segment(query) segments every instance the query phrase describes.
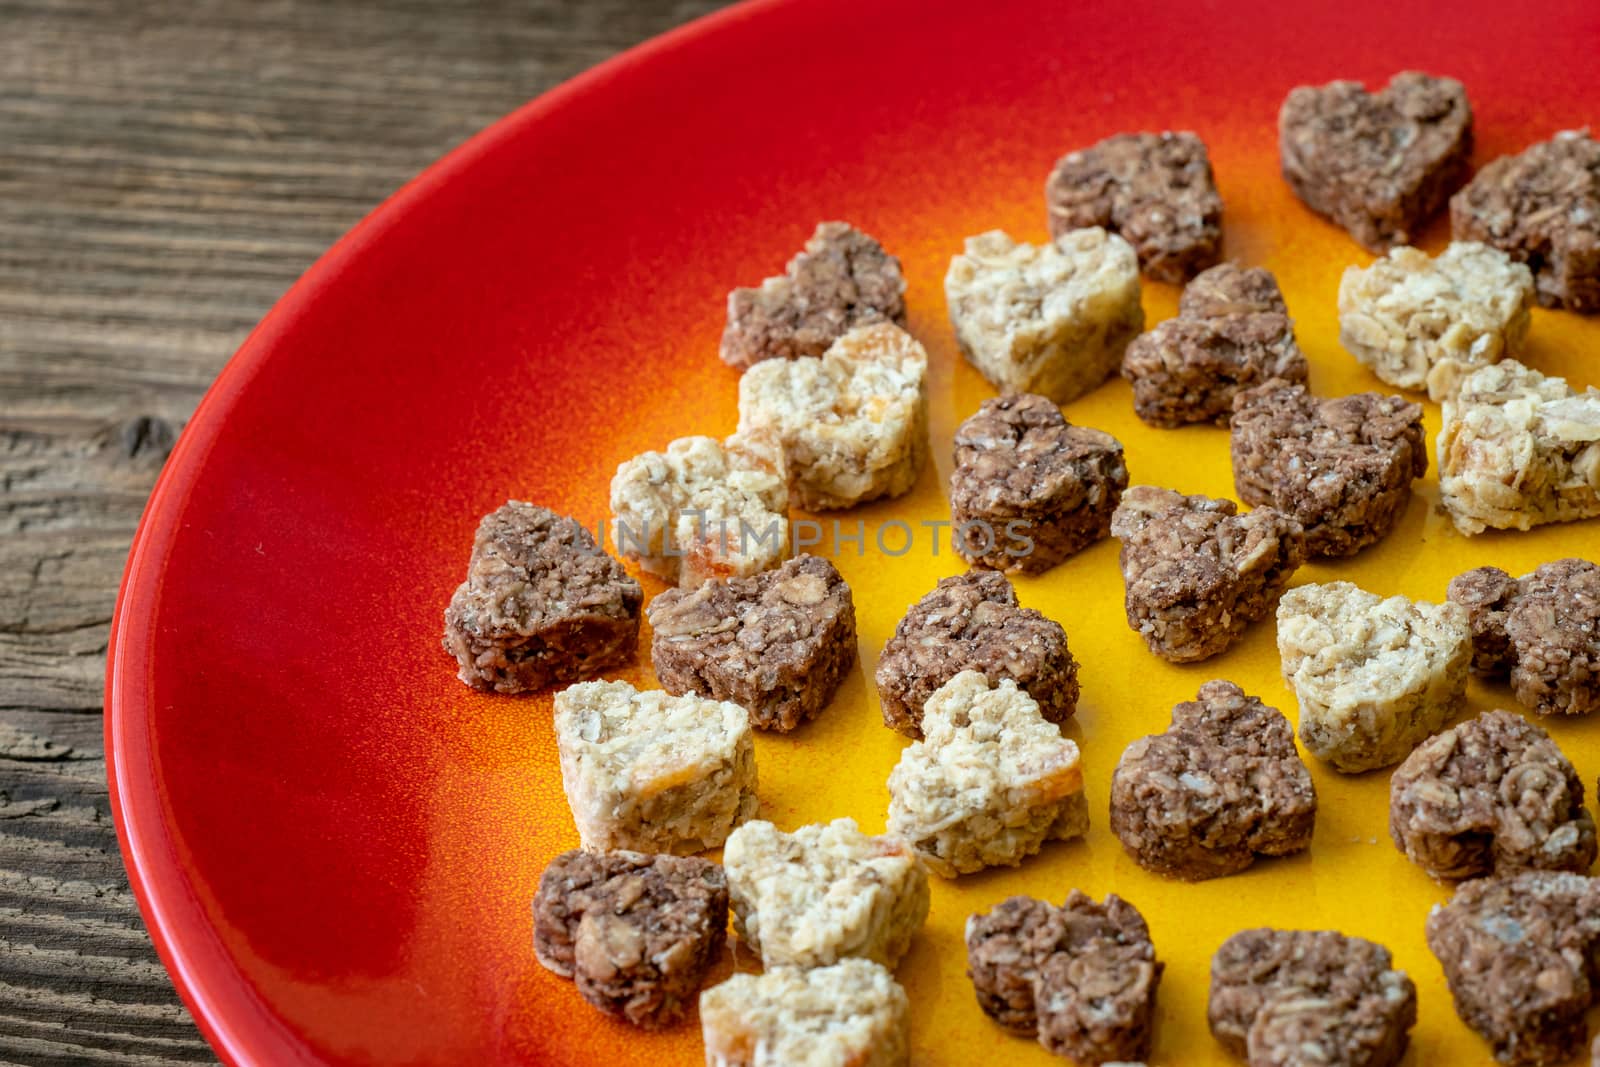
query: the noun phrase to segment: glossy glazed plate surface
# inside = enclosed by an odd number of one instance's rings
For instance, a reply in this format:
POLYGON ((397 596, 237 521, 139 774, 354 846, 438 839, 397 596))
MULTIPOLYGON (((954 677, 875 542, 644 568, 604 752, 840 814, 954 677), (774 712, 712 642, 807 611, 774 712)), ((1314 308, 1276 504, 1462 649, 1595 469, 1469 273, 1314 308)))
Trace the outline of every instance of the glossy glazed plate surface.
MULTIPOLYGON (((1275 110, 1291 86, 1351 76, 1376 85, 1407 66, 1460 77, 1473 97, 1479 163, 1600 116, 1600 8, 1573 0, 1531 18, 1514 4, 1456 2, 1425 18, 1401 3, 1355 0, 1289 16, 1282 5, 866 4, 800 0, 739 7, 633 52, 519 111, 419 178, 330 252, 281 302, 228 367, 181 440, 140 527, 119 607, 108 686, 108 744, 123 849, 158 947, 204 1030, 229 1061, 270 1064, 695 1063, 698 1025, 645 1036, 605 1021, 533 960, 528 906, 545 862, 577 843, 556 768, 548 697, 488 697, 463 688, 438 643, 442 607, 462 575, 476 519, 511 496, 541 502, 594 525, 618 461, 687 433, 729 433, 736 422, 736 375, 715 358, 727 289, 776 273, 821 218, 851 219, 905 262, 913 331, 930 349, 933 460, 911 496, 823 519, 824 543, 856 591, 862 662, 824 716, 792 736, 757 738, 763 815, 784 827, 845 815, 881 831, 889 772, 904 742, 881 726, 870 672, 899 615, 938 578, 961 569, 917 524, 946 518, 951 432, 992 390, 956 355, 941 280, 964 236, 997 226, 1034 242, 1046 236, 1041 184, 1059 154, 1124 129, 1195 129, 1208 141, 1225 203, 1226 255, 1277 272, 1321 394, 1382 387, 1338 346, 1334 296, 1343 267, 1371 257, 1293 199, 1277 173, 1275 110), (875 532, 896 518, 918 530, 910 553, 880 552, 875 532)), ((898 972, 912 1000, 915 1063, 1050 1062, 1042 1050, 987 1023, 964 976, 963 920, 1010 894, 1121 893, 1144 911, 1166 963, 1153 1064, 1226 1063, 1205 1027, 1208 958, 1229 933, 1256 924, 1339 929, 1385 942, 1418 982, 1422 1010, 1408 1064, 1488 1063, 1485 1047, 1458 1022, 1421 931, 1428 908, 1448 895, 1398 854, 1386 836, 1387 773, 1347 778, 1313 766, 1322 806, 1311 852, 1198 886, 1164 881, 1137 869, 1105 827, 1110 774, 1127 742, 1165 727, 1171 707, 1211 677, 1228 677, 1296 718, 1267 623, 1222 657, 1183 669, 1154 659, 1124 623, 1115 542, 1104 542, 1038 579, 1018 580, 1021 599, 1063 623, 1082 668, 1083 699, 1068 731, 1083 747, 1093 827, 1085 841, 1052 846, 1025 866, 935 884, 932 919, 898 972)), ((1550 558, 1598 552, 1595 523, 1465 540, 1439 516, 1432 469, 1393 536, 1354 560, 1305 567, 1296 582, 1348 578, 1376 592, 1439 599, 1454 573, 1489 562, 1519 574, 1550 558)), ((1232 496, 1225 430, 1152 431, 1134 419, 1126 384, 1115 379, 1065 410, 1123 440, 1134 481, 1232 496)), ((1526 361, 1582 385, 1600 381, 1600 321, 1537 310, 1526 361)), ((1600 771, 1600 722, 1546 722, 1589 784, 1600 771)), ((1177 290, 1145 283, 1149 321, 1174 314, 1177 290)), ((1506 689, 1473 682, 1471 707, 1514 706, 1506 689)), ((650 686, 648 658, 617 676, 650 686)), ((1422 243, 1436 252, 1448 238, 1438 222, 1422 243)))

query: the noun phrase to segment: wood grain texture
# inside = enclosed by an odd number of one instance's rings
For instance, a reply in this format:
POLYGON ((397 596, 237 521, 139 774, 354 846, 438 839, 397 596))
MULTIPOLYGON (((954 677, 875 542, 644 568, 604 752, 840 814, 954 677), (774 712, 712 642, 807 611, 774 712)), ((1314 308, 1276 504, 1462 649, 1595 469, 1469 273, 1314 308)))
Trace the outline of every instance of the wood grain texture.
POLYGON ((147 494, 179 430, 213 377, 250 328, 317 255, 404 180, 519 103, 626 47, 720 5, 713 0, 514 0, 454 5, 407 0, 142 0, 0 0, 0 884, 0 1062, 31 1065, 214 1062, 151 949, 122 867, 108 805, 100 712, 108 625, 126 551, 147 494))

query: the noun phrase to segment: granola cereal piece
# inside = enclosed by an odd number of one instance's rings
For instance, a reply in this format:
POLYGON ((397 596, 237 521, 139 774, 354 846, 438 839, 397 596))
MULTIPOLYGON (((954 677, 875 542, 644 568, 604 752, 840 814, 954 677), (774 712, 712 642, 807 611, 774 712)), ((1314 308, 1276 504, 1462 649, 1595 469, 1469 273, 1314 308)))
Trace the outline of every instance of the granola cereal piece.
POLYGON ((695 590, 668 590, 653 600, 646 611, 653 631, 652 664, 664 690, 676 694, 691 693, 744 706, 754 728, 788 732, 818 714, 832 698, 856 661, 856 623, 851 591, 831 561, 805 553, 772 570, 751 577, 709 581, 695 590))
POLYGON ((1345 348, 1386 383, 1411 390, 1428 389, 1430 400, 1443 400, 1444 381, 1431 371, 1446 359, 1467 367, 1483 366, 1517 354, 1530 328, 1534 291, 1530 270, 1498 249, 1480 243, 1456 241, 1435 259, 1410 246, 1397 247, 1367 268, 1346 267, 1339 290, 1340 339, 1345 348))
POLYGON ((1119 134, 1082 150, 1071 152, 1058 161, 1045 185, 1050 230, 1054 237, 1088 227, 1100 227, 1122 237, 1132 245, 1145 274, 1158 281, 1178 283, 1217 262, 1220 253, 1222 204, 1204 142, 1192 132, 1119 134))
POLYGON ((927 355, 921 344, 896 325, 879 324, 854 328, 834 342, 822 356, 763 361, 742 376, 739 391, 739 433, 781 441, 792 504, 811 510, 841 509, 879 498, 900 496, 912 488, 927 456, 927 355))
POLYGON ((1459 531, 1470 536, 1487 528, 1528 530, 1535 525, 1600 517, 1600 389, 1575 390, 1561 377, 1548 377, 1511 359, 1463 374, 1443 402, 1442 425, 1437 444, 1441 501, 1459 531))
POLYGON ((1600 709, 1600 567, 1585 560, 1570 558, 1542 565, 1519 581, 1519 594, 1506 619, 1506 633, 1516 656, 1509 675, 1516 699, 1541 714, 1588 714, 1600 709))
POLYGON ((563 784, 584 849, 624 849, 685 855, 720 846, 733 828, 755 814, 757 773, 747 713, 738 704, 656 691, 639 692, 625 682, 587 682, 569 687, 555 695, 554 720, 563 784))
POLYGON ((1366 249, 1379 254, 1393 246, 1412 243, 1422 224, 1443 207, 1451 192, 1465 179, 1472 147, 1472 113, 1464 87, 1456 80, 1409 71, 1396 74, 1385 89, 1370 95, 1358 81, 1335 81, 1319 87, 1303 86, 1290 91, 1278 115, 1282 173, 1297 196, 1313 210, 1347 229, 1366 249))
POLYGON ((1264 268, 1245 268, 1231 262, 1217 265, 1202 272, 1185 285, 1179 298, 1179 316, 1192 319, 1213 319, 1233 315, 1270 314, 1288 315, 1287 307, 1274 275, 1264 268))
POLYGON ((1525 591, 1508 617, 1507 633, 1517 658, 1509 673, 1512 690, 1518 701, 1541 715, 1586 715, 1600 710, 1600 576, 1593 564, 1574 560, 1542 565, 1530 578, 1525 591), (1561 564, 1584 563, 1585 570, 1563 581, 1561 564))
POLYGON ((1393 968, 1390 951, 1376 943, 1334 932, 1261 928, 1243 931, 1226 940, 1213 958, 1208 1018, 1213 1035, 1230 1053, 1256 1067, 1327 1065, 1331 1067, 1393 1067, 1401 1062, 1418 1015, 1415 985, 1405 972, 1393 968))
POLYGON ((1229 423, 1236 393, 1272 379, 1303 383, 1308 377, 1308 363, 1295 342, 1292 325, 1273 275, 1261 268, 1243 269, 1232 263, 1215 266, 1196 277, 1184 291, 1178 317, 1160 323, 1130 344, 1124 355, 1121 373, 1132 385, 1136 414, 1149 425, 1167 428, 1198 422, 1229 423))
POLYGON ((1164 966, 1155 956, 1147 925, 1137 908, 1111 893, 1102 905, 1075 889, 1060 908, 1030 897, 1016 896, 1003 901, 990 912, 971 916, 966 923, 968 971, 983 1010, 1008 1030, 1037 1038, 1048 1051, 1088 1065, 1142 1059, 1149 1051, 1153 1031, 1155 998, 1164 966))
POLYGON ((610 502, 614 520, 614 537, 622 556, 636 560, 645 571, 691 590, 709 579, 751 575, 778 565, 788 553, 787 482, 781 452, 770 442, 733 435, 722 442, 700 435, 671 441, 664 452, 646 452, 620 464, 611 483, 610 502))
POLYGON ((1305 561, 1305 537, 1297 519, 1273 508, 1262 507, 1240 516, 1233 501, 1179 493, 1151 486, 1136 486, 1125 492, 1113 519, 1112 534, 1121 541, 1120 563, 1126 587, 1125 608, 1130 627, 1142 636, 1152 652, 1172 662, 1194 662, 1218 654, 1238 639, 1249 624, 1267 616, 1295 570, 1305 561))
POLYGON ((1300 738, 1306 749, 1344 773, 1358 773, 1395 764, 1436 731, 1463 705, 1471 653, 1471 629, 1465 609, 1454 603, 1434 604, 1396 596, 1384 599, 1345 581, 1300 586, 1284 594, 1277 609, 1278 641, 1283 677, 1295 691, 1300 707, 1300 738))
POLYGON ((764 966, 822 967, 850 957, 869 959, 893 968, 928 915, 930 898, 927 871, 909 844, 891 835, 874 837, 861 833, 852 819, 844 818, 802 827, 790 834, 761 819, 747 822, 729 836, 724 851, 736 932, 761 958, 764 966))
MULTIPOLYGON (((980 1008, 991 1018, 1010 1031, 1027 1036, 1037 1036, 1038 1024, 1035 992, 1042 963, 1061 949, 1067 935, 1065 910, 1044 901, 1024 896, 1011 896, 986 913, 969 915, 965 928, 968 970, 980 1008)), ((1123 902, 1114 895, 1107 898, 1107 909, 1123 902)))
POLYGON ((1509 877, 1480 879, 1461 884, 1451 901, 1428 915, 1426 930, 1428 945, 1443 967, 1459 1017, 1491 1045, 1496 1060, 1511 1067, 1541 1067, 1563 1063, 1578 1055, 1586 1041, 1585 1013, 1600 999, 1596 960, 1600 958, 1600 880, 1566 872, 1527 871, 1509 877))
POLYGON ((476 689, 514 694, 589 676, 630 660, 637 647, 642 589, 577 521, 533 504, 511 500, 479 522, 466 579, 455 591, 445 612, 443 647, 459 661, 459 679, 476 689))
POLYGON ((1498 567, 1484 566, 1463 573, 1450 581, 1446 598, 1467 608, 1472 633, 1473 653, 1471 666, 1475 672, 1503 676, 1509 672, 1516 659, 1506 629, 1506 618, 1510 605, 1520 592, 1520 582, 1498 567))
POLYGON ((1082 837, 1089 824, 1078 746, 1041 715, 1037 704, 1010 678, 993 684, 979 671, 961 672, 934 692, 927 702, 921 723, 925 739, 907 746, 889 777, 888 832, 908 841, 931 870, 947 879, 995 865, 1017 866, 1049 841, 1082 837))
POLYGON ((1513 156, 1501 157, 1482 168, 1450 201, 1452 231, 1455 239, 1480 241, 1503 250, 1532 270, 1540 305, 1588 313, 1600 310, 1600 144, 1584 130, 1564 131, 1513 156))
POLYGON ((1420 404, 1372 392, 1319 400, 1302 385, 1273 381, 1237 394, 1231 428, 1231 453, 1235 484, 1241 500, 1254 505, 1269 504, 1296 517, 1304 527, 1308 554, 1313 557, 1346 557, 1381 540, 1398 524, 1411 498, 1413 480, 1426 473, 1427 456, 1420 404))
POLYGON ((1197 700, 1177 704, 1166 732, 1136 740, 1123 753, 1112 781, 1111 827, 1131 857, 1148 870, 1194 882, 1235 873, 1250 867, 1258 856, 1285 856, 1308 848, 1313 834, 1317 803, 1313 782, 1294 745, 1292 727, 1282 714, 1228 681, 1214 680, 1201 685, 1197 700))
POLYGON ((1035 701, 1044 719, 1059 725, 1074 713, 1079 692, 1077 662, 1071 654, 1063 628, 1036 610, 1020 608, 1014 588, 1004 576, 994 571, 974 570, 944 579, 906 612, 880 657, 875 675, 885 725, 911 737, 920 738, 924 706, 935 690, 966 669, 980 672, 993 683, 1011 678, 1035 701))
POLYGON ((878 241, 845 222, 822 222, 802 251, 788 263, 785 275, 768 278, 757 288, 738 288, 729 293, 727 323, 719 349, 723 361, 742 371, 762 360, 821 356, 837 339, 856 327, 888 322, 901 327, 906 326, 905 283, 899 260, 887 253, 878 241))
POLYGON ((542 965, 560 976, 574 978, 581 996, 603 1012, 645 1029, 659 1029, 679 1021, 695 998, 706 975, 725 943, 728 909, 728 887, 721 867, 706 860, 626 851, 595 853, 573 850, 557 856, 544 871, 533 905, 536 955, 542 965))
POLYGON ((1600 709, 1600 566, 1582 559, 1569 558, 1547 563, 1517 580, 1495 567, 1481 567, 1458 576, 1449 584, 1448 597, 1467 608, 1473 631, 1474 669, 1494 677, 1509 674, 1513 691, 1519 701, 1541 714, 1586 714, 1600 709))
POLYGON ((1390 833, 1397 847, 1434 878, 1455 880, 1534 869, 1587 872, 1596 858, 1595 822, 1583 805, 1584 787, 1572 765, 1545 731, 1512 713, 1494 709, 1419 744, 1391 778, 1390 833))
POLYGON ((1109 535, 1111 515, 1128 480, 1121 443, 1103 431, 1069 424, 1052 401, 1030 393, 988 400, 956 430, 955 469, 951 479, 952 522, 957 552, 969 562, 1012 573, 1040 573, 1109 535))
POLYGON ((738 974, 701 994, 700 1011, 708 1067, 905 1067, 909 1062, 909 999, 887 969, 869 960, 847 959, 834 965, 806 970, 784 967, 761 974, 738 974))
POLYGON ((1037 393, 1061 405, 1094 389, 1117 369, 1125 348, 1143 327, 1137 259, 1128 242, 1097 227, 1060 234, 1043 247, 1020 243, 998 230, 967 238, 964 252, 953 257, 944 283, 951 315, 961 353, 1001 393, 1037 393))

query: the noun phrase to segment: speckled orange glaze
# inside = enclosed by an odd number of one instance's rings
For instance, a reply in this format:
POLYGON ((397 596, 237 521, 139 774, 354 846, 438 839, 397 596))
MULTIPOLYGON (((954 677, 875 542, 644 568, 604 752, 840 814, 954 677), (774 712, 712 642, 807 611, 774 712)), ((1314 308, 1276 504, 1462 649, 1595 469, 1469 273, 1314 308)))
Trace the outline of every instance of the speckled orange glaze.
MULTIPOLYGON (((871 546, 879 522, 946 520, 951 433, 991 390, 957 355, 941 289, 946 264, 966 235, 996 226, 1035 242, 1047 236, 1041 186, 1057 155, 1123 129, 1196 129, 1208 142, 1225 203, 1226 255, 1276 272, 1321 394, 1383 387, 1338 346, 1334 299, 1342 268, 1372 258, 1293 199, 1277 172, 1275 110, 1290 86, 1345 76, 1375 82, 1408 65, 1462 78, 1477 112, 1477 163, 1600 116, 1600 7, 1571 1, 1533 17, 1508 4, 1454 2, 1427 18, 1408 5, 1356 0, 1293 14, 1276 2, 1227 6, 945 5, 800 0, 743 6, 629 55, 517 113, 417 180, 314 267, 250 339, 186 431, 139 532, 117 618, 108 688, 108 746, 125 853, 159 948, 208 1035, 231 1063, 686 1065, 701 1059, 697 1024, 649 1036, 606 1021, 533 961, 529 904, 545 862, 577 841, 558 775, 548 699, 482 696, 461 685, 438 642, 443 604, 461 576, 477 517, 512 496, 596 522, 616 463, 677 436, 734 429, 737 376, 715 358, 727 289, 777 272, 820 218, 847 218, 878 237, 907 267, 911 329, 929 348, 933 463, 910 496, 838 516, 868 524, 867 551, 836 554, 858 604, 861 663, 821 719, 791 735, 757 738, 763 816, 785 827, 849 814, 874 833, 884 826, 887 775, 905 741, 881 726, 870 672, 903 609, 959 563, 918 529, 913 552, 890 558, 871 546)), ((1153 1064, 1227 1063, 1205 1029, 1208 957, 1226 936, 1249 925, 1333 928, 1385 942, 1418 983, 1422 1011, 1407 1064, 1488 1063, 1487 1049, 1456 1020, 1421 924, 1447 892, 1405 861, 1386 837, 1387 773, 1348 778, 1313 765, 1322 808, 1311 852, 1198 886, 1165 881, 1135 867, 1106 828, 1110 776, 1122 750, 1211 677, 1228 677, 1296 718, 1267 623, 1217 660, 1181 668, 1154 659, 1124 623, 1114 541, 1017 585, 1023 601, 1062 622, 1082 666, 1083 698, 1067 732, 1081 744, 1093 825, 1085 841, 1053 845, 1022 867, 935 883, 932 918, 897 972, 912 1000, 916 1064, 1059 1063, 984 1019, 964 975, 964 918, 1010 894, 1120 893, 1143 909, 1166 969, 1153 1064)), ((1600 555, 1596 523, 1463 539, 1439 514, 1432 469, 1397 532, 1356 559, 1306 567, 1297 581, 1349 578, 1374 591, 1440 599, 1452 574, 1486 562, 1520 573, 1563 554, 1600 555)), ((1134 481, 1231 496, 1225 430, 1150 431, 1134 418, 1126 384, 1114 379, 1065 411, 1122 439, 1134 481)), ((1580 384, 1600 382, 1600 320, 1537 310, 1526 361, 1580 384)), ((1545 722, 1591 785, 1600 771, 1600 722, 1545 722)), ((1176 289, 1146 284, 1148 319, 1174 314, 1176 289)), ((1473 682, 1471 707, 1513 706, 1508 690, 1473 682)), ((617 677, 653 684, 646 657, 617 677)), ((1425 232, 1430 251, 1448 240, 1442 220, 1425 232)))

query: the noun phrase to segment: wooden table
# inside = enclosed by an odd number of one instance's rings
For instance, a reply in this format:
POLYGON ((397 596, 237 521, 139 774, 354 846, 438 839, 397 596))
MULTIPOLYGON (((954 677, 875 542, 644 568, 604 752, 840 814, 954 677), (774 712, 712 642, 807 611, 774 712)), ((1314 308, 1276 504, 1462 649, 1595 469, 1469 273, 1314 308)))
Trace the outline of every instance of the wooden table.
POLYGON ((329 244, 413 173, 518 104, 625 47, 720 5, 714 0, 498 0, 456 5, 383 0, 0 0, 0 1062, 25 1064, 182 1063, 214 1061, 155 957, 127 884, 110 815, 102 747, 102 689, 109 618, 130 538, 150 487, 184 422, 224 361, 281 293, 329 244))

